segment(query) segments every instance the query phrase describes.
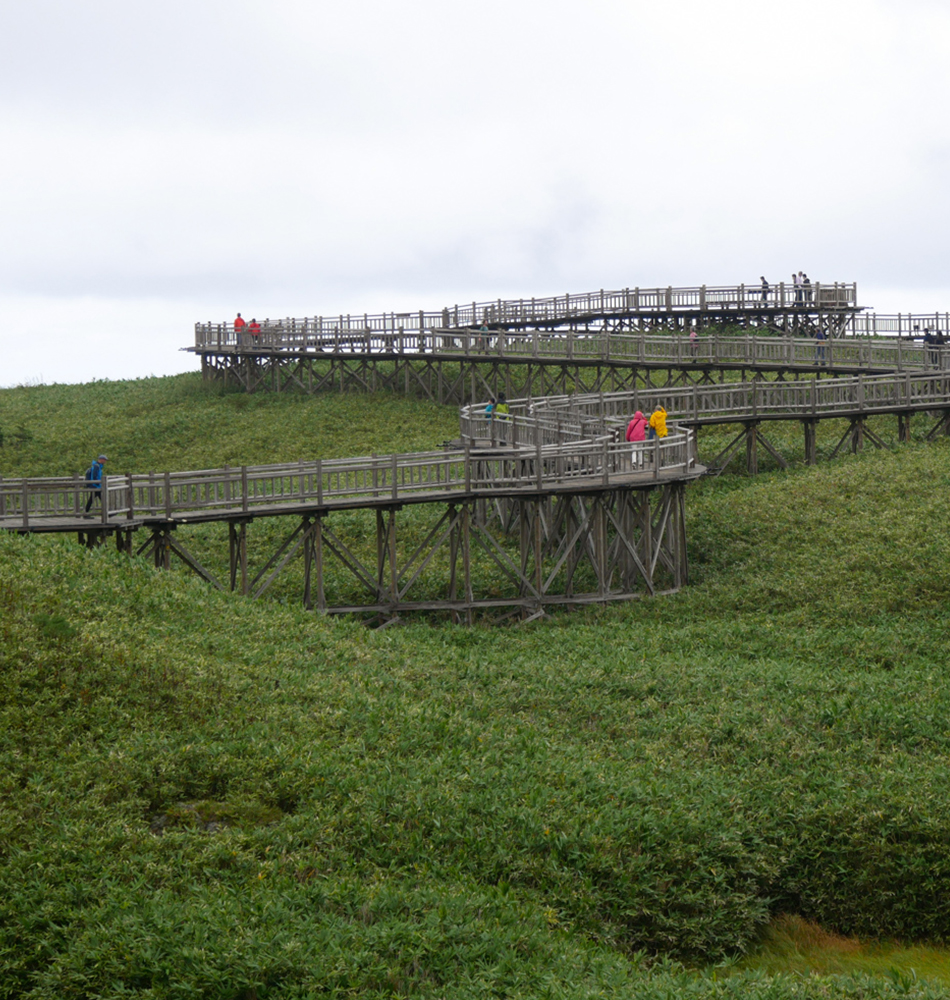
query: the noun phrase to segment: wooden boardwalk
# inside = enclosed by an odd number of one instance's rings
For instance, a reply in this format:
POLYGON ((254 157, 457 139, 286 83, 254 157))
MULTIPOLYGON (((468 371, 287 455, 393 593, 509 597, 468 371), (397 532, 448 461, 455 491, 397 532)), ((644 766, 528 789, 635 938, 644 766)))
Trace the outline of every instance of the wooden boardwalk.
POLYGON ((815 283, 807 294, 781 282, 771 287, 765 298, 759 285, 631 288, 536 298, 460 304, 434 311, 419 310, 373 314, 305 317, 262 320, 260 336, 237 335, 231 323, 197 323, 195 327, 195 350, 216 353, 236 348, 301 349, 338 349, 348 342, 378 341, 382 347, 423 350, 430 334, 451 330, 508 330, 673 329, 721 324, 755 325, 785 332, 822 326, 830 335, 844 332, 858 310, 855 283, 815 283))
POLYGON ((298 559, 303 561, 302 599, 305 606, 328 612, 362 612, 389 622, 408 612, 439 611, 470 622, 475 614, 507 609, 529 617, 555 606, 606 602, 677 590, 687 579, 683 487, 705 471, 696 461, 694 432, 683 428, 657 443, 634 463, 629 445, 617 442, 609 429, 583 438, 567 429, 558 442, 518 440, 512 423, 512 439, 492 442, 467 441, 462 450, 145 475, 103 477, 101 506, 91 518, 83 513, 89 493, 80 478, 0 481, 0 527, 15 532, 75 532, 90 547, 113 535, 119 550, 153 557, 156 566, 168 567, 174 555, 215 587, 260 597, 298 559), (215 522, 227 526, 227 573, 210 571, 189 549, 180 532, 185 526, 215 522), (256 518, 288 518, 292 529, 256 570, 249 565, 249 526, 256 518), (335 527, 336 519, 356 510, 375 515, 374 551, 370 557, 335 527), (424 538, 400 528, 405 508, 421 510, 431 521, 424 538), (438 565, 444 580, 434 597, 426 577, 438 565), (338 580, 340 569, 349 582, 336 597, 328 591, 328 579, 338 580), (141 529, 146 539, 136 546, 134 538, 141 529))
MULTIPOLYGON (((198 325, 195 342, 206 376, 235 380, 247 389, 423 389, 441 401, 485 398, 516 365, 526 370, 526 398, 512 401, 506 419, 486 420, 483 402, 460 409, 461 446, 436 452, 104 477, 100 501, 87 516, 88 489, 80 478, 0 480, 0 529, 22 533, 74 532, 90 547, 112 535, 121 551, 148 555, 166 568, 174 555, 214 586, 259 597, 301 560, 303 605, 327 612, 364 612, 388 623, 411 611, 442 611, 459 620, 500 608, 531 618, 554 606, 605 602, 674 591, 686 583, 685 485, 707 471, 697 460, 696 434, 703 425, 738 424, 742 430, 712 465, 720 471, 745 447, 748 469, 755 473, 759 446, 788 464, 760 430, 764 421, 796 420, 804 427, 806 461, 816 460, 815 427, 822 419, 845 418, 848 426, 834 451, 883 443, 865 422, 873 415, 896 414, 899 440, 908 440, 912 413, 936 413, 932 436, 950 428, 950 351, 889 335, 894 324, 858 312, 854 285, 814 286, 811 301, 780 284, 764 302, 758 287, 638 290, 457 306, 442 312, 266 322, 259 339, 238 342, 228 324, 198 325), (227 527, 227 570, 210 571, 185 545, 185 526, 214 523, 227 527), (622 439, 630 413, 659 406, 669 411, 670 436, 635 448, 622 439), (289 519, 289 533, 254 568, 249 564, 249 526, 260 517, 289 519), (375 532, 354 542, 341 527, 358 511, 375 520, 375 532), (785 332, 724 334, 719 325, 740 318, 747 329, 785 332), (582 372, 596 372, 595 391, 584 393, 582 372), (652 384, 650 371, 666 370, 664 385, 652 384), (742 381, 723 381, 729 372, 742 372, 742 381), (420 536, 418 512, 430 520, 420 536)), ((947 317, 920 319, 925 329, 944 329, 947 317)), ((896 332, 919 325, 915 317, 897 317, 896 332)))

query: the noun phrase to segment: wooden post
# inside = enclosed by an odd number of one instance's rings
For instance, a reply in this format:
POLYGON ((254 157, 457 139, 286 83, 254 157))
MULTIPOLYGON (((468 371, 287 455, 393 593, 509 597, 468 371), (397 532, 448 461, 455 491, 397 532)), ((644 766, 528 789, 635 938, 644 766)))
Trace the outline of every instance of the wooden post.
POLYGON ((314 550, 314 567, 317 583, 317 610, 323 613, 326 609, 323 570, 323 538, 322 525, 323 515, 317 512, 315 519, 313 544, 314 550))
POLYGON ((100 519, 103 525, 107 525, 109 520, 108 480, 107 475, 104 470, 101 472, 100 493, 100 519))
POLYGON ((863 450, 864 436, 864 423, 863 419, 858 419, 853 422, 851 440, 851 451, 855 454, 863 450))
POLYGON ((802 423, 804 434, 805 461, 807 465, 815 465, 817 460, 816 437, 817 420, 805 419, 802 423))
POLYGON ((898 439, 899 443, 906 443, 910 441, 910 432, 911 413, 897 413, 898 423, 898 439))
POLYGON ((397 614, 395 606, 398 599, 398 582, 396 540, 396 509, 392 508, 388 511, 387 526, 388 550, 390 574, 390 580, 389 585, 390 593, 391 615, 397 614))
POLYGON ((543 543, 541 510, 543 501, 539 499, 536 503, 534 526, 534 554, 535 588, 539 596, 538 608, 539 612, 543 606, 542 594, 543 582, 543 543))
POLYGON ((312 610, 311 585, 312 580, 313 544, 310 517, 306 515, 303 518, 303 526, 304 583, 303 594, 303 605, 306 610, 312 610))
POLYGON ((606 494, 599 494, 594 497, 592 511, 594 526, 594 547, 597 566, 598 596, 602 599, 606 599, 608 582, 607 577, 607 566, 606 517, 603 504, 606 494))
POLYGON ((757 431, 758 423, 749 421, 746 425, 746 452, 747 470, 750 475, 757 475, 758 470, 757 463, 757 431))
POLYGON ((652 524, 652 513, 650 505, 650 490, 643 490, 638 493, 640 500, 641 539, 640 543, 641 562, 647 574, 644 582, 650 594, 654 593, 653 576, 653 547, 652 524))
POLYGON ((382 509, 377 508, 375 512, 376 528, 376 581, 377 585, 376 598, 377 603, 382 603, 383 597, 383 582, 387 549, 384 536, 384 529, 385 521, 382 509))
POLYGON ((470 536, 470 525, 471 503, 464 503, 462 507, 462 548, 463 570, 466 610, 466 623, 470 626, 473 620, 473 597, 471 581, 470 536))
MULTIPOLYGON (((459 551, 460 533, 461 523, 456 517, 456 507, 452 504, 448 504, 448 512, 450 525, 449 546, 449 567, 450 575, 448 589, 448 600, 454 603, 457 599, 457 563, 459 551)), ((458 612, 453 608, 449 614, 454 625, 458 623, 458 612)))

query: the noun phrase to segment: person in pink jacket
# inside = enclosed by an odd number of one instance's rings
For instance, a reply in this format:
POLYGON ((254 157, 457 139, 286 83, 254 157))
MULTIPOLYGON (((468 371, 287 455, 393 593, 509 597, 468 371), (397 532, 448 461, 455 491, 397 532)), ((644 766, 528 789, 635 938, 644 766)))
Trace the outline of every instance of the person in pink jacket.
POLYGON ((626 441, 632 444, 632 456, 633 468, 638 469, 642 464, 642 454, 646 432, 647 420, 642 412, 638 410, 628 424, 626 432, 626 441))

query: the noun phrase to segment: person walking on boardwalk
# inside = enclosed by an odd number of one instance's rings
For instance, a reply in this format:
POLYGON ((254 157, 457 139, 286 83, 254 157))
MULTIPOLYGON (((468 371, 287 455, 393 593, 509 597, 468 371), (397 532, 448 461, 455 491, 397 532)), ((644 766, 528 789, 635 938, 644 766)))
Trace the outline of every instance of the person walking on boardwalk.
POLYGON ((935 366, 937 359, 937 353, 934 349, 935 339, 929 327, 926 326, 923 338, 923 342, 925 346, 928 366, 935 366))
POLYGON ((825 343, 827 339, 827 334, 821 326, 817 326, 815 333, 816 344, 815 355, 815 360, 818 365, 826 365, 826 350, 825 343))
POLYGON ((667 424, 666 426, 667 412, 662 406, 658 406, 652 413, 648 423, 649 429, 649 439, 664 438, 668 435, 667 424))
POLYGON ((628 424, 626 431, 626 441, 632 444, 632 463, 634 469, 638 469, 642 466, 644 441, 646 436, 647 420, 641 411, 637 410, 628 424))
POLYGON ((85 511, 88 515, 94 499, 99 499, 101 505, 102 499, 101 484, 104 463, 108 460, 106 454, 99 454, 85 474, 85 487, 89 492, 88 499, 85 507, 85 511))
POLYGON ((491 397, 484 410, 484 415, 487 422, 488 437, 491 438, 492 434, 492 423, 494 415, 494 411, 496 404, 496 399, 491 397))
POLYGON ((247 325, 240 312, 238 312, 233 324, 236 342, 237 346, 241 346, 245 329, 247 325))
POLYGON ((261 330, 260 324, 253 317, 247 327, 248 332, 252 339, 252 344, 256 346, 259 343, 261 330))
POLYGON ((793 273, 794 298, 796 305, 801 305, 803 292, 802 281, 802 272, 793 273))
POLYGON ((501 443, 507 440, 507 429, 506 425, 509 418, 509 406, 504 393, 499 393, 492 412, 493 419, 498 422, 498 438, 501 443))
POLYGON ((812 301, 812 288, 810 278, 803 272, 801 272, 801 279, 805 302, 809 305, 812 301))
POLYGON ((770 285, 764 276, 760 276, 761 284, 761 298, 762 306, 767 306, 770 289, 770 285))
POLYGON ((691 327, 689 335, 690 353, 692 358, 695 360, 698 355, 698 331, 696 327, 691 327))

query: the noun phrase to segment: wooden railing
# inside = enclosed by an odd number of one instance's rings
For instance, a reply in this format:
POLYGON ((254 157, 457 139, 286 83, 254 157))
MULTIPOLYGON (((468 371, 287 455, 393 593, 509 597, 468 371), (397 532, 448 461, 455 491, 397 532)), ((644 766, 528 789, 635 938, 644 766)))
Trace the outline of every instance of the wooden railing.
MULTIPOLYGON (((950 409, 950 373, 942 372, 928 375, 859 376, 848 378, 802 380, 797 382, 753 381, 714 385, 635 390, 627 392, 546 397, 532 402, 533 415, 549 427, 559 421, 565 425, 596 419, 606 428, 624 426, 636 409, 648 414, 658 406, 666 408, 670 419, 695 423, 766 418, 805 419, 901 412, 950 409)), ((463 434, 470 433, 478 414, 476 406, 462 409, 463 434)), ((517 401, 510 406, 513 411, 526 410, 528 403, 517 401)))
POLYGON ((396 351, 421 350, 426 333, 442 329, 476 328, 482 326, 547 326, 603 317, 680 313, 802 309, 807 312, 833 312, 857 308, 856 283, 835 283, 814 283, 809 291, 799 292, 786 282, 772 286, 764 300, 760 285, 673 287, 642 289, 604 290, 559 296, 463 304, 432 311, 414 311, 262 320, 260 333, 255 337, 246 327, 239 335, 231 322, 196 323, 194 351, 205 352, 244 348, 265 348, 275 350, 299 350, 333 344, 339 346, 361 343, 367 349, 379 342, 396 351))
MULTIPOLYGON (((120 521, 173 520, 219 511, 230 516, 318 507, 351 506, 389 500, 397 502, 424 495, 441 498, 454 492, 467 494, 525 488, 549 489, 582 479, 596 478, 607 486, 615 475, 630 472, 629 448, 617 441, 614 433, 593 419, 586 425, 599 433, 583 439, 568 433, 558 441, 507 441, 502 433, 500 449, 476 451, 471 449, 327 460, 263 466, 117 476, 103 474, 101 508, 97 500, 88 527, 120 521)), ((0 528, 29 529, 57 519, 72 523, 83 518, 89 492, 82 477, 0 480, 0 528)), ((652 452, 648 475, 655 479, 685 476, 696 466, 695 432, 676 430, 652 452)))
MULTIPOLYGON (((452 330, 442 328, 420 335, 402 331, 393 336, 363 331, 338 331, 318 341, 299 331, 289 334, 266 330, 253 345, 244 345, 250 352, 259 351, 328 354, 386 354, 456 356, 471 360, 486 359, 594 361, 652 365, 712 364, 717 366, 806 367, 838 367, 893 371, 921 371, 931 368, 950 369, 950 349, 925 344, 885 333, 853 335, 818 341, 814 338, 751 334, 700 333, 695 342, 681 334, 643 334, 600 331, 481 331, 468 329, 452 330)), ((894 319, 893 328, 905 328, 909 317, 894 319)), ((243 349, 232 343, 219 349, 224 353, 243 349)), ((883 317, 880 328, 889 327, 892 317, 883 317)), ((871 328, 873 317, 864 316, 860 320, 871 328)), ((930 316, 928 329, 936 330, 935 319, 930 316)), ((914 326, 923 318, 916 316, 914 326)))

